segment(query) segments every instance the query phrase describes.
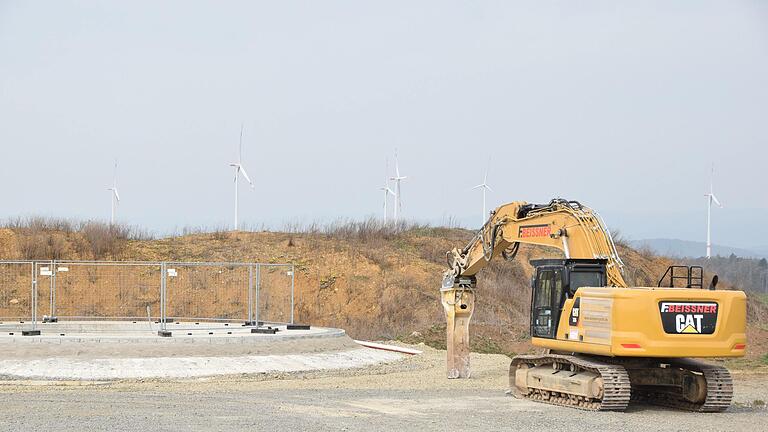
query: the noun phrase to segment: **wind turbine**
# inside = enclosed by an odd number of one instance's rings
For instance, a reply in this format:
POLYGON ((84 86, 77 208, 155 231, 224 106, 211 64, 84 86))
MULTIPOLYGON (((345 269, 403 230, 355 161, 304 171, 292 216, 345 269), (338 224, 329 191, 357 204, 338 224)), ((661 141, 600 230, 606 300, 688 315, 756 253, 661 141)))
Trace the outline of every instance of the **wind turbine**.
POLYGON ((704 196, 707 197, 707 232, 706 255, 707 259, 711 258, 711 210, 713 201, 718 206, 722 208, 723 206, 714 194, 713 187, 714 167, 714 163, 711 170, 710 187, 710 192, 704 196))
POLYGON ((231 163, 228 165, 235 168, 234 183, 235 194, 234 209, 234 230, 237 231, 238 229, 238 182, 239 176, 241 173, 247 182, 248 182, 252 189, 256 188, 242 165, 242 144, 243 130, 243 126, 241 123, 239 146, 239 150, 238 161, 234 163, 231 163))
POLYGON ((120 199, 116 183, 117 160, 116 159, 114 164, 113 179, 113 187, 106 189, 111 192, 111 211, 110 224, 115 224, 115 214, 116 208, 119 203, 120 199))
POLYGON ((378 189, 384 192, 383 213, 383 220, 386 225, 388 214, 387 207, 388 199, 389 195, 396 196, 395 192, 390 189, 388 181, 389 181, 386 175, 388 171, 388 159, 387 161, 385 173, 385 181, 384 185, 378 189))
POLYGON ((398 161, 397 150, 395 150, 395 170, 396 174, 395 177, 391 177, 390 180, 395 180, 395 198, 394 219, 396 223, 399 219, 399 217, 401 210, 401 181, 406 179, 406 176, 401 176, 399 169, 399 165, 398 161))
MULTIPOLYGON (((487 183, 488 171, 487 167, 484 176, 483 183, 479 184, 471 189, 475 189, 482 188, 483 203, 481 219, 481 226, 485 224, 488 215, 486 208, 486 191, 492 191, 491 187, 487 183)), ((490 159, 489 164, 490 166, 490 159)))

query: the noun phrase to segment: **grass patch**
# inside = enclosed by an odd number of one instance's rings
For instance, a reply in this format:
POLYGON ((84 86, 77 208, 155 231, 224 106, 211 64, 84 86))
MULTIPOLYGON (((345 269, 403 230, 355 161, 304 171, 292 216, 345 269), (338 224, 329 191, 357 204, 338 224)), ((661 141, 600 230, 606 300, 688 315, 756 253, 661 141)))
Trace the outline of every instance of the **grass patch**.
POLYGON ((470 340, 470 348, 472 352, 487 354, 501 354, 506 355, 509 357, 514 357, 516 353, 504 349, 498 342, 491 338, 480 336, 476 336, 470 340))

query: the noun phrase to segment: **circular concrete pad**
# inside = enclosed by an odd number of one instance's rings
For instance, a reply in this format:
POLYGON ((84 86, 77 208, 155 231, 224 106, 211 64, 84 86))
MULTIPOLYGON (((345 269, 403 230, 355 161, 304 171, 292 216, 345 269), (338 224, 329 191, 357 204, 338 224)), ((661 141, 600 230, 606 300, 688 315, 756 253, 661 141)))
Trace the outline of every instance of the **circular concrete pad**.
POLYGON ((64 321, 66 322, 40 324, 41 336, 19 336, 22 330, 4 328, 0 336, 0 377, 8 379, 41 379, 96 380, 153 378, 183 378, 220 375, 310 371, 314 370, 358 368, 401 359, 402 354, 360 347, 340 329, 314 327, 309 330, 287 330, 285 325, 271 326, 279 330, 274 334, 251 333, 251 328, 238 323, 224 323, 184 322, 167 324, 171 337, 158 336, 159 324, 146 322, 64 321))

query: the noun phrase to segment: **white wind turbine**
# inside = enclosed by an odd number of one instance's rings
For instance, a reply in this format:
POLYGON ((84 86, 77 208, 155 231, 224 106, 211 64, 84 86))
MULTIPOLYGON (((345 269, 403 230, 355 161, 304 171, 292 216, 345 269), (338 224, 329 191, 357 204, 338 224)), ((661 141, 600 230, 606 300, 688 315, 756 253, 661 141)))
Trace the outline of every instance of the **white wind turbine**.
POLYGON ((111 211, 110 224, 115 224, 115 218, 116 208, 119 203, 120 199, 116 183, 117 160, 116 159, 114 164, 113 179, 113 187, 106 189, 112 193, 110 193, 111 199, 111 211))
POLYGON ((243 129, 243 125, 241 124, 239 147, 239 151, 238 160, 236 163, 231 163, 228 165, 235 168, 234 183, 235 192, 234 211, 234 230, 237 231, 238 229, 238 182, 239 176, 241 173, 247 182, 248 182, 252 189, 256 188, 242 165, 242 145, 243 129))
POLYGON ((718 206, 722 208, 723 206, 714 194, 713 187, 714 167, 714 163, 711 170, 710 185, 710 192, 704 196, 707 197, 707 232, 706 255, 707 259, 711 258, 711 210, 713 201, 718 206))
POLYGON ((398 222, 401 211, 401 181, 406 179, 406 176, 401 176, 399 169, 399 165, 398 161, 397 150, 395 150, 395 177, 392 177, 389 179, 395 181, 395 199, 394 218, 395 222, 398 222))
MULTIPOLYGON (((492 191, 491 187, 487 183, 488 171, 487 167, 484 176, 483 183, 479 184, 471 189, 476 189, 481 188, 482 190, 483 204, 482 209, 481 222, 481 226, 484 225, 487 219, 488 215, 486 208, 486 191, 492 191)), ((490 160, 489 163, 490 166, 490 160)))
POLYGON ((385 173, 385 182, 383 186, 378 189, 384 192, 383 211, 383 220, 386 225, 387 221, 388 215, 387 206, 389 198, 389 195, 396 196, 395 192, 389 187, 389 181, 387 177, 388 167, 388 161, 387 161, 385 173))

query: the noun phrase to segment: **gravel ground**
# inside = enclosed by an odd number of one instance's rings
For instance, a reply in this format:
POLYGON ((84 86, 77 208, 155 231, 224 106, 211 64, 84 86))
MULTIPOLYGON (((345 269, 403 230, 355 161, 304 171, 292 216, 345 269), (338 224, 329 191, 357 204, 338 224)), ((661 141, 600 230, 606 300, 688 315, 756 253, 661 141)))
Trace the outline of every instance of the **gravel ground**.
POLYGON ((505 395, 508 358, 497 355, 473 355, 474 378, 467 380, 448 380, 444 378, 444 352, 421 347, 425 351, 423 355, 410 357, 403 361, 360 370, 243 376, 175 381, 150 380, 101 383, 95 382, 0 382, 0 405, 3 409, 0 430, 151 430, 155 431, 264 430, 416 430, 420 431, 487 430, 561 430, 570 431, 601 430, 694 430, 698 431, 749 430, 768 430, 768 410, 759 402, 768 400, 768 374, 736 374, 736 403, 727 413, 697 414, 645 406, 633 406, 625 413, 594 413, 521 401, 505 395))

